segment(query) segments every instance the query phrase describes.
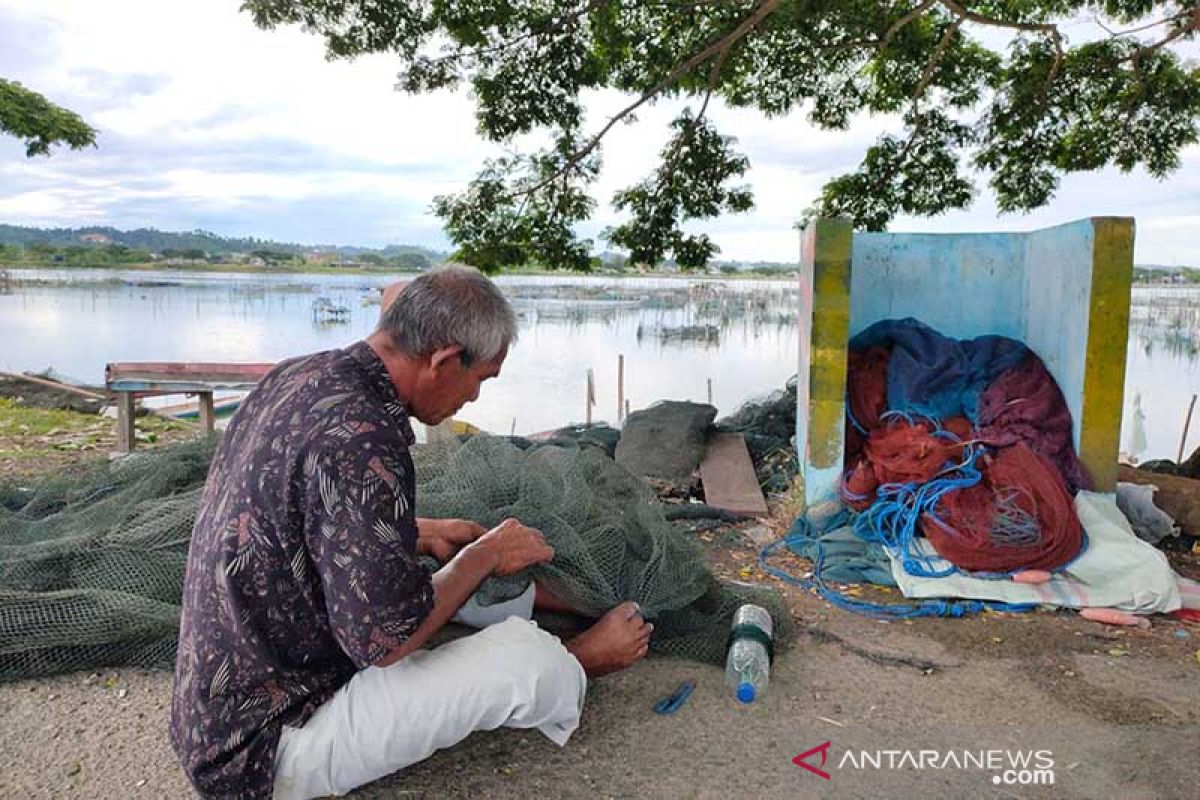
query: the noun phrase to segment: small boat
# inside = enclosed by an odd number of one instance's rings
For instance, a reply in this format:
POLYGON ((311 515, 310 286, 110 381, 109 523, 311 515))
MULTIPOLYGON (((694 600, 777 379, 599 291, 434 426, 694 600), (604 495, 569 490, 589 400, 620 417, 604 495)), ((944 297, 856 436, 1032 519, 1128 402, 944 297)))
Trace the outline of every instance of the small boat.
MULTIPOLYGON (((192 400, 177 404, 153 408, 154 412, 161 416, 167 416, 172 418, 193 420, 199 418, 199 400, 192 400)), ((217 418, 222 418, 230 416, 237 410, 244 397, 240 396, 232 396, 213 400, 214 413, 217 418)))

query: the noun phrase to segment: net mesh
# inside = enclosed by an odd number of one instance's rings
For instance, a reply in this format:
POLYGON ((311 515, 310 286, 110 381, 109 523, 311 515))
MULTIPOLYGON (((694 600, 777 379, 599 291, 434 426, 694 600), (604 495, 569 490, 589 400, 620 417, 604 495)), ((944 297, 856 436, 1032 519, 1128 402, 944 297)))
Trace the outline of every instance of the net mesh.
POLYGON ((716 415, 716 409, 711 405, 680 401, 660 401, 646 408, 632 413, 625 419, 615 453, 615 461, 636 475, 657 480, 674 487, 683 487, 690 483, 704 456, 710 427, 716 415))
POLYGON ((167 667, 173 662, 188 544, 212 449, 207 443, 190 443, 55 477, 32 489, 0 484, 0 681, 103 666, 167 667))
POLYGON ((544 447, 523 451, 499 437, 477 436, 458 446, 453 443, 414 450, 418 484, 417 514, 425 517, 465 517, 490 528, 510 516, 542 531, 556 552, 553 561, 512 577, 487 579, 478 591, 480 602, 487 605, 516 597, 536 578, 571 607, 594 617, 627 600, 636 601, 656 626, 651 645, 657 652, 716 663, 724 659, 726 635, 737 605, 753 601, 769 605, 780 627, 786 628, 788 617, 779 595, 751 586, 718 582, 711 574, 697 544, 665 519, 663 507, 647 485, 595 448, 544 447))
MULTIPOLYGON (((0 682, 106 666, 171 667, 174 659, 187 550, 212 447, 197 443, 169 447, 54 478, 32 489, 0 483, 0 682)), ((535 576, 568 604, 593 617, 626 600, 635 600, 656 624, 652 645, 655 652, 711 662, 721 662, 732 614, 743 602, 758 602, 773 612, 781 645, 789 635, 789 616, 778 592, 714 579, 697 545, 663 517, 663 509, 647 485, 612 461, 601 448, 544 446, 522 450, 501 437, 478 436, 468 440, 414 448, 420 516, 468 518, 490 527, 511 516, 543 531, 556 553, 554 561, 521 575, 489 580, 481 588, 481 602, 498 602, 518 595, 535 576)))

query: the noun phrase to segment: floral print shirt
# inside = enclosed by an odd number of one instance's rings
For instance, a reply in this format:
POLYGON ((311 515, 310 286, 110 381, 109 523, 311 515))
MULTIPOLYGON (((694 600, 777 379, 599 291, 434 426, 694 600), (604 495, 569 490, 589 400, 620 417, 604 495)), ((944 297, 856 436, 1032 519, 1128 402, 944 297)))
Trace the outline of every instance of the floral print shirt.
POLYGON ((194 785, 204 797, 270 798, 272 792, 275 753, 282 725, 300 726, 356 672, 375 663, 408 639, 431 611, 434 596, 430 572, 417 559, 413 464, 408 450, 414 439, 408 415, 381 360, 364 341, 348 347, 279 363, 246 398, 220 441, 207 480, 189 551, 172 706, 171 741, 194 785))

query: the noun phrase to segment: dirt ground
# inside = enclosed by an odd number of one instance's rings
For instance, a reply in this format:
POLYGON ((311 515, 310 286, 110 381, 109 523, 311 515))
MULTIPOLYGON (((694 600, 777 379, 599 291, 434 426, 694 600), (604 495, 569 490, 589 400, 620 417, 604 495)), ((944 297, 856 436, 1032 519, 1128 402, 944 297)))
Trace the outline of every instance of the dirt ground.
MULTIPOLYGON (((776 659, 767 693, 751 706, 736 704, 718 667, 653 657, 620 674, 591 682, 581 728, 563 749, 533 731, 482 732, 420 764, 355 792, 359 798, 470 797, 920 798, 1194 798, 1200 781, 1200 625, 1157 616, 1149 630, 1106 627, 1067 611, 984 615, 974 618, 879 622, 842 611, 757 571, 754 545, 736 529, 725 527, 698 534, 717 573, 732 579, 772 583, 784 590, 799 630, 790 647, 776 659), (656 716, 651 707, 687 678, 697 683, 691 699, 673 716, 656 716), (1053 776, 1007 773, 1006 759, 1043 750, 1053 776), (965 761, 965 750, 978 760, 996 750, 997 768, 939 766, 952 751, 965 761), (825 765, 818 751, 804 761, 830 775, 828 779, 793 763, 793 757, 829 742, 825 765), (863 751, 881 765, 863 764, 863 751), (1052 784, 1022 785, 1034 777, 1052 784)), ((171 675, 124 669, 0 685, 0 798, 172 798, 193 796, 166 740, 171 675)), ((1170 555, 1179 572, 1200 578, 1200 558, 1184 548, 1170 555)), ((787 555, 779 563, 795 573, 808 563, 787 555)), ((779 509, 775 533, 786 528, 787 509, 779 509)))

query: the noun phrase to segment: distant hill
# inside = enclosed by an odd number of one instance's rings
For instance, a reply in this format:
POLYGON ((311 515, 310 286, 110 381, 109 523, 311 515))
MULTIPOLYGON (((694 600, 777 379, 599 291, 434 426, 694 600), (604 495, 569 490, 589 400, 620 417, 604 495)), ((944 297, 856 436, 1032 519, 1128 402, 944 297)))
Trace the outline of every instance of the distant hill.
POLYGON ((329 245, 307 245, 277 242, 253 237, 246 238, 224 237, 210 231, 172 232, 162 231, 152 228, 142 228, 126 231, 104 226, 72 228, 48 228, 26 227, 0 224, 0 244, 25 246, 43 244, 57 247, 78 246, 102 246, 114 244, 160 253, 166 251, 202 250, 210 256, 266 250, 300 255, 311 252, 334 253, 343 257, 353 257, 372 252, 388 259, 407 253, 417 253, 425 256, 435 263, 445 260, 446 254, 429 248, 412 245, 389 245, 383 248, 329 245))

